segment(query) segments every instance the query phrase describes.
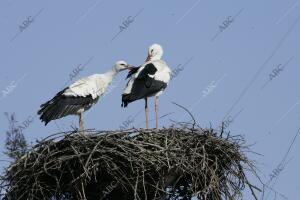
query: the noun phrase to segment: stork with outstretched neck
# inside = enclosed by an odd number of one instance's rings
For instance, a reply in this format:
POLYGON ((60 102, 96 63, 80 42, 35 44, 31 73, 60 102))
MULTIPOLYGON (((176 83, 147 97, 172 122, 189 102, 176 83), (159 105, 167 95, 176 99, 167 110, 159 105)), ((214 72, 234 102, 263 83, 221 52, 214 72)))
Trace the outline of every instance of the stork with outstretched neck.
POLYGON ((112 82, 115 76, 121 71, 127 69, 132 68, 132 66, 123 61, 117 61, 112 69, 103 74, 96 74, 86 77, 80 79, 56 94, 54 98, 41 105, 41 109, 37 112, 40 116, 41 121, 45 122, 45 126, 51 121, 57 119, 70 115, 79 115, 79 123, 80 131, 84 131, 84 126, 83 113, 88 110, 94 105, 95 105, 107 89, 112 82))

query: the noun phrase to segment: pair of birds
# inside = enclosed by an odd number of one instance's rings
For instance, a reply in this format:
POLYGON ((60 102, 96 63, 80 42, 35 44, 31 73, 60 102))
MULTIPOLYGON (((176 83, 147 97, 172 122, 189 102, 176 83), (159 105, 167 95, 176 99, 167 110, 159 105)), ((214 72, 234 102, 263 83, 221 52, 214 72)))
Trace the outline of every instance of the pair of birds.
POLYGON ((158 128, 158 98, 163 92, 169 83, 171 75, 171 70, 166 63, 162 60, 163 52, 163 48, 158 44, 152 44, 148 50, 148 56, 144 64, 138 67, 130 65, 123 61, 116 62, 112 69, 103 74, 96 74, 86 77, 80 79, 56 94, 54 98, 41 105, 41 109, 38 111, 41 121, 44 121, 46 126, 50 121, 64 117, 68 115, 79 115, 79 127, 82 132, 84 129, 83 113, 88 110, 94 105, 96 104, 112 82, 114 77, 120 72, 125 70, 129 70, 127 77, 129 80, 122 95, 122 107, 127 107, 129 103, 141 99, 145 99, 146 128, 149 128, 148 105, 148 97, 155 96, 156 128, 158 128))

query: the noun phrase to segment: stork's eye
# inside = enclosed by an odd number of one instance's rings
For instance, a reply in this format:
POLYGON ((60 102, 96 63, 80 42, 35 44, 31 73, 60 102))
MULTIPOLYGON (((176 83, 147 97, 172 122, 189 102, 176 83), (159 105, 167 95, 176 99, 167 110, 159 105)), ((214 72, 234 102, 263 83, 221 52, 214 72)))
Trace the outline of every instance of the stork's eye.
POLYGON ((126 64, 122 63, 119 65, 126 66, 124 65, 126 64))

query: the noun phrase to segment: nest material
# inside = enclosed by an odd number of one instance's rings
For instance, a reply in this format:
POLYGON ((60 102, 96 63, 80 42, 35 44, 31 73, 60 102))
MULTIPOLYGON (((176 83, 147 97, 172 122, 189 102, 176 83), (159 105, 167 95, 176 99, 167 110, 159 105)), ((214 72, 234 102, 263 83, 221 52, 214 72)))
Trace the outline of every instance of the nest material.
POLYGON ((103 199, 121 200, 146 199, 152 200, 157 199, 168 199, 172 194, 166 194, 166 188, 171 186, 175 188, 183 184, 189 187, 187 196, 195 195, 200 199, 214 200, 225 199, 233 200, 242 198, 242 191, 247 184, 252 190, 252 186, 247 180, 244 171, 253 169, 253 164, 247 158, 244 153, 248 149, 244 145, 244 139, 240 136, 233 137, 229 136, 225 138, 217 134, 211 129, 204 129, 184 126, 179 128, 174 127, 162 129, 134 129, 123 131, 88 131, 84 133, 63 133, 52 136, 40 142, 27 154, 7 170, 4 180, 6 190, 5 199, 9 200, 74 199, 86 199, 90 200, 103 199))

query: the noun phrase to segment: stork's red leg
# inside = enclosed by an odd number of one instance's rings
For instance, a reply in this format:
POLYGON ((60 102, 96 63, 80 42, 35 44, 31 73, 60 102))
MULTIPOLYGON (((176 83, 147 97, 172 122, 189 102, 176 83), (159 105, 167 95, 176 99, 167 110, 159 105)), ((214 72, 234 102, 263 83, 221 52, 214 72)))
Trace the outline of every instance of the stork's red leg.
POLYGON ((156 119, 156 129, 158 129, 158 96, 156 96, 155 101, 155 105, 156 119))
POLYGON ((79 117, 79 121, 80 131, 84 131, 84 124, 83 117, 83 113, 80 113, 79 117))
POLYGON ((145 108, 146 122, 146 127, 148 130, 149 126, 149 122, 148 111, 148 99, 146 96, 145 101, 145 108))

